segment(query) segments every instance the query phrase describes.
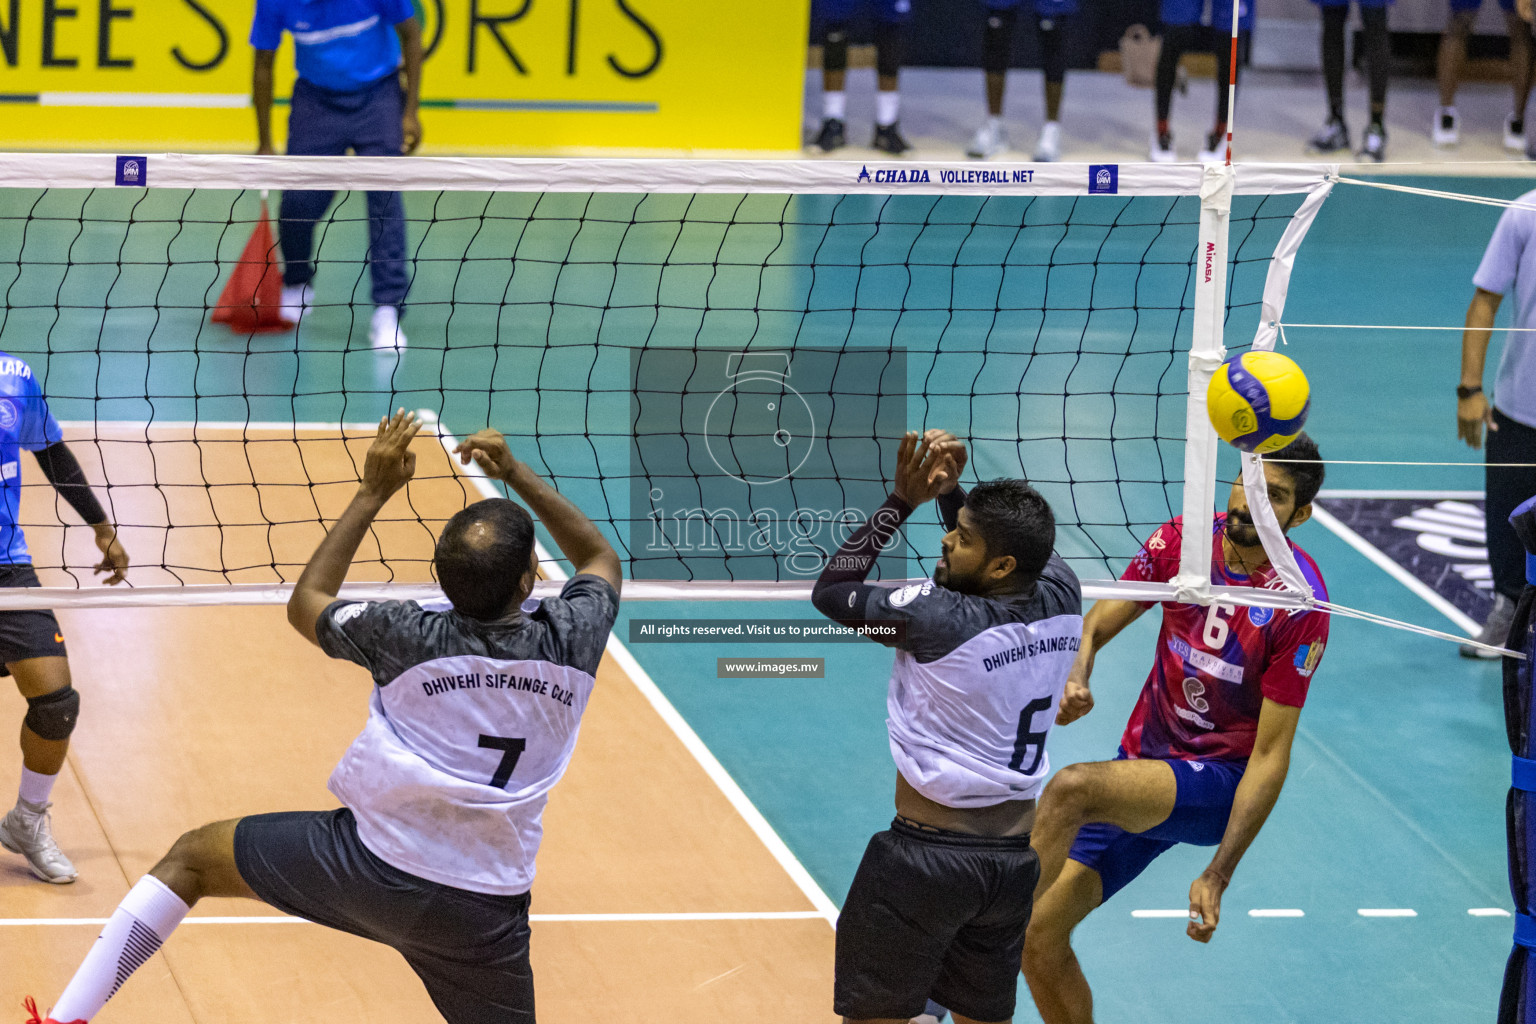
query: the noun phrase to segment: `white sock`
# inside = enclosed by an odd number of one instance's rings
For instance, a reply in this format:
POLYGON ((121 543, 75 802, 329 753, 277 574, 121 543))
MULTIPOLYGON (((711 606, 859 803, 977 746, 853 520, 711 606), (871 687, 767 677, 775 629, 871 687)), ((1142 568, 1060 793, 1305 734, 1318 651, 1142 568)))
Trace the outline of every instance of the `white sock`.
POLYGON ((37 805, 48 803, 57 775, 47 775, 31 771, 23 765, 19 790, 20 799, 30 804, 37 805))
POLYGON ((823 94, 823 116, 830 119, 845 120, 846 110, 846 93, 842 91, 830 91, 823 94))
POLYGON ((191 909, 160 880, 146 874, 129 892, 112 916, 49 1015, 58 1022, 88 1021, 97 1014, 128 977, 154 954, 191 909))
POLYGON ((881 127, 887 127, 895 123, 898 119, 900 96, 898 91, 878 91, 876 95, 876 124, 881 127))
POLYGON ((1000 115, 988 115, 986 122, 986 126, 989 130, 996 131, 1000 129, 1002 124, 1002 119, 1000 115))

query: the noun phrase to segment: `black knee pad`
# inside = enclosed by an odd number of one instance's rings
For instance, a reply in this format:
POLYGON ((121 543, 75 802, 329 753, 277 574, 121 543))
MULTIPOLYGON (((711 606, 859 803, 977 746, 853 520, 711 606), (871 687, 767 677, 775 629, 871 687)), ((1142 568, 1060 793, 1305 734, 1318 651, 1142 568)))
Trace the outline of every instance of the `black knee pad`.
POLYGON ((1066 68, 1066 50, 1064 36, 1065 17, 1059 16, 1055 18, 1037 17, 1037 26, 1041 57, 1041 64, 1046 82, 1058 83, 1063 82, 1066 68))
POLYGON ((880 76, 893 77, 898 75, 902 65, 905 27, 899 23, 881 22, 875 26, 875 40, 877 51, 877 71, 880 76))
POLYGON ((40 697, 27 699, 28 709, 23 722, 36 736, 49 741, 59 741, 67 739, 73 732, 78 717, 80 701, 78 692, 70 685, 40 697))
POLYGON ((988 11, 982 46, 982 67, 986 73, 1001 74, 1006 72, 1011 62, 1013 33, 1017 18, 1017 9, 988 11))
POLYGON ((833 23, 827 25, 823 45, 823 70, 829 72, 837 72, 846 70, 848 62, 848 32, 846 23, 833 23))

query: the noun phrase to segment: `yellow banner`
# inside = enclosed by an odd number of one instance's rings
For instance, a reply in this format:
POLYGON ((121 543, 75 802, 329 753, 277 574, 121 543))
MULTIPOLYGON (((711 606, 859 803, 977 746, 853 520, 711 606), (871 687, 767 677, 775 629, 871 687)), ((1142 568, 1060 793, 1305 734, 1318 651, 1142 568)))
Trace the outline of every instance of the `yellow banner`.
MULTIPOLYGON (((809 0, 770 0, 725 4, 708 0, 415 0, 427 54, 423 80, 424 153, 551 154, 622 150, 782 150, 799 148, 809 0)), ((252 0, 0 0, 0 148, 239 152, 255 149, 254 117, 250 104, 252 0)), ((285 35, 278 61, 277 96, 286 97, 293 81, 292 41, 285 35)), ((286 106, 272 113, 279 149, 286 134, 286 106)))

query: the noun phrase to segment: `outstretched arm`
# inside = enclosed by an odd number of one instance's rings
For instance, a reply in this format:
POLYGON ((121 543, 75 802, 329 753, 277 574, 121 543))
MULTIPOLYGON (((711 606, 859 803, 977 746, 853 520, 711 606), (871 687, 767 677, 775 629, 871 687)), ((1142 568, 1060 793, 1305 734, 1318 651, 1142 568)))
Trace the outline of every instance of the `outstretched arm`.
POLYGON ((1221 842, 1210 864, 1191 886, 1189 936, 1199 942, 1209 942, 1219 922, 1221 898, 1238 863, 1266 820, 1277 800, 1287 775, 1291 750, 1301 709, 1265 698, 1261 709, 1254 749, 1246 770, 1237 788, 1229 821, 1221 842))
POLYGON ((529 507, 573 566, 576 573, 596 576, 608 582, 618 592, 622 584, 622 568, 619 558, 598 528, 574 505, 545 482, 524 463, 513 456, 502 433, 488 428, 470 436, 453 450, 463 465, 473 460, 488 475, 507 484, 529 507))
POLYGON ((129 564, 129 556, 118 539, 117 532, 89 484, 74 454, 65 442, 61 441, 35 452, 43 474, 86 524, 93 528, 97 545, 104 559, 93 568, 96 574, 109 574, 105 581, 109 586, 124 582, 129 564))
POLYGON ((892 492, 886 501, 848 539, 828 561, 813 589, 812 600, 817 609, 834 620, 850 623, 865 621, 858 591, 890 538, 917 506, 938 496, 941 489, 951 490, 957 477, 955 449, 963 450, 963 446, 944 431, 931 430, 921 437, 915 430, 907 432, 900 443, 892 492))
POLYGON ((390 498, 413 477, 416 456, 407 449, 422 425, 414 414, 399 410, 392 417, 381 419, 376 436, 366 455, 363 478, 353 499, 312 555, 298 581, 287 605, 288 622, 305 638, 319 646, 315 624, 325 608, 335 600, 359 545, 376 516, 390 498))

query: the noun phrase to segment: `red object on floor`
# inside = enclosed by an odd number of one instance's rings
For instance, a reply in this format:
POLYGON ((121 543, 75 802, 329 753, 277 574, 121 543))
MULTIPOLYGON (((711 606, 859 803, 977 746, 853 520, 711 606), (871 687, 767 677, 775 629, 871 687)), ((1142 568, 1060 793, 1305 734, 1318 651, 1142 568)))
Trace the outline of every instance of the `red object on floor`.
MULTIPOLYGON (((24 1024, 60 1024, 50 1017, 43 1020, 39 1020, 39 1012, 35 1000, 29 996, 24 998, 23 1007, 29 1014, 31 1018, 24 1024)), ((77 1021, 72 1024, 87 1024, 87 1022, 81 1021, 77 1021)))
POLYGON ((225 324, 235 331, 245 333, 289 330, 294 325, 281 316, 281 271, 275 256, 275 245, 269 221, 267 202, 262 200, 260 208, 260 218, 212 312, 211 321, 225 324))

